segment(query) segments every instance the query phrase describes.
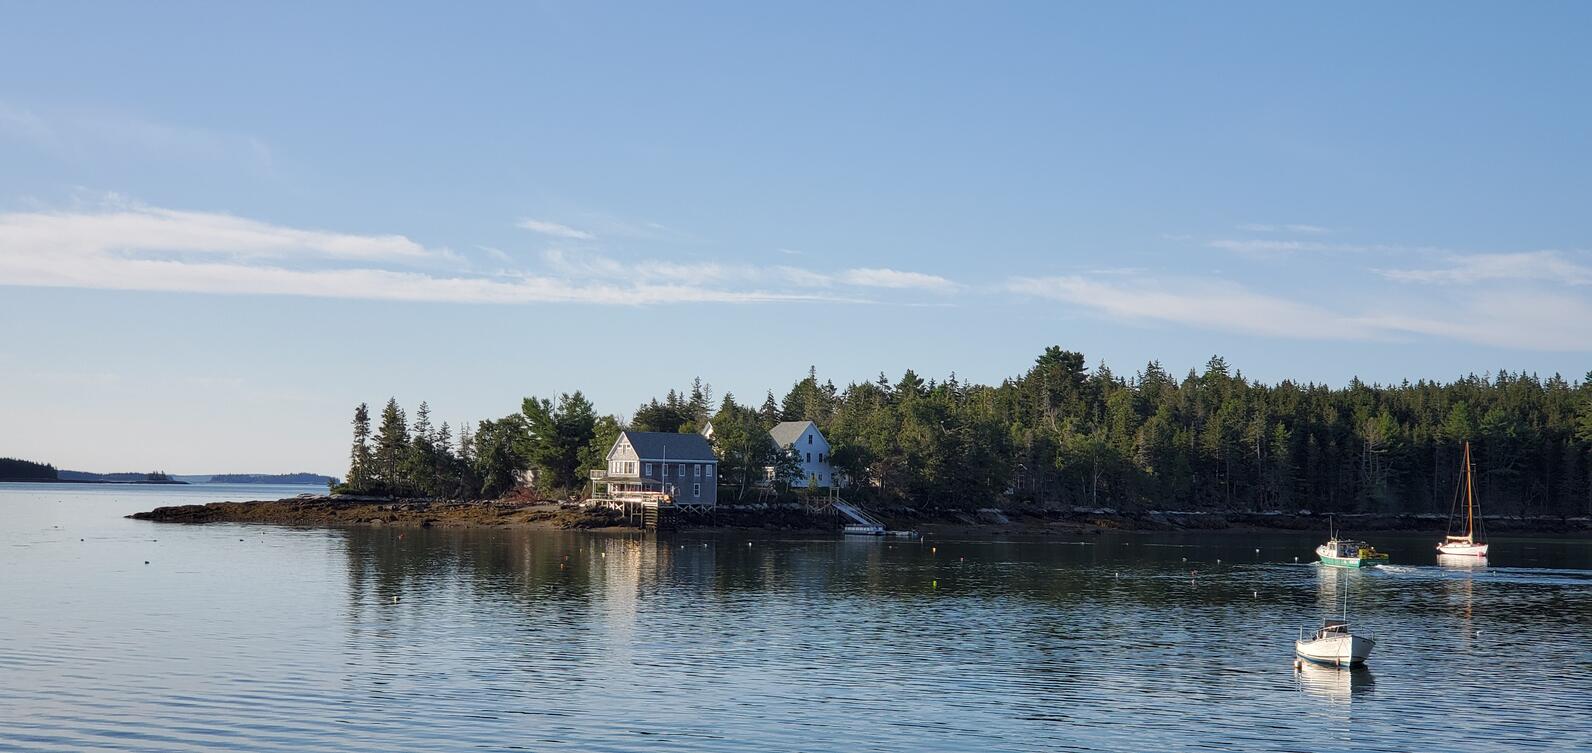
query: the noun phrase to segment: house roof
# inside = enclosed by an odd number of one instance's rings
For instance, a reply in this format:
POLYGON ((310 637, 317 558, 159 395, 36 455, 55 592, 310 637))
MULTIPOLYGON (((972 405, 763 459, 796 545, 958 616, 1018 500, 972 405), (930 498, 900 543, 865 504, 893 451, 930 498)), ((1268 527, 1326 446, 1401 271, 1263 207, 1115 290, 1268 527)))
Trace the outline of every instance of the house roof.
POLYGON ((779 423, 768 432, 777 445, 781 447, 787 447, 795 444, 805 432, 809 426, 816 427, 812 421, 789 421, 779 423))
POLYGON ((644 432, 626 430, 621 435, 628 439, 640 459, 648 460, 689 461, 698 462, 716 462, 716 457, 708 440, 699 433, 644 432))

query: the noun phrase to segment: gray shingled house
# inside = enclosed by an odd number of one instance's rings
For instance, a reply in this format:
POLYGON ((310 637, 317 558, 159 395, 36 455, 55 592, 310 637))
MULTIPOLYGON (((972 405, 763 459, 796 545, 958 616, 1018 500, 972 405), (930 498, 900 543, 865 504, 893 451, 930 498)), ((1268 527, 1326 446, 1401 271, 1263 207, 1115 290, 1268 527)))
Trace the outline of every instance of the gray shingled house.
POLYGON ((696 433, 622 431, 607 455, 608 469, 599 483, 606 483, 610 495, 631 491, 661 491, 670 495, 677 506, 707 508, 716 506, 717 478, 717 459, 707 438, 696 433))

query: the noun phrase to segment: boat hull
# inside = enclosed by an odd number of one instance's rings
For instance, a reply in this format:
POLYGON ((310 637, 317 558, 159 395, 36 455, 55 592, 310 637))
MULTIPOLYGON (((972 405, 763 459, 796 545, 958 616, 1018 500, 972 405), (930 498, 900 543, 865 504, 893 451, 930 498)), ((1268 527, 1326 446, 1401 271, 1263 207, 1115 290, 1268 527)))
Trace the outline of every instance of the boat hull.
POLYGON ((1445 542, 1437 545, 1437 551, 1441 554, 1451 556, 1486 557, 1488 552, 1488 544, 1482 543, 1445 542))
POLYGON ((1350 635, 1335 635, 1313 640, 1296 640, 1296 655, 1301 659, 1318 664, 1332 666, 1359 666, 1366 662, 1375 644, 1374 640, 1360 636, 1350 635))
POLYGON ((1373 560, 1357 557, 1341 557, 1330 554, 1328 548, 1324 546, 1318 546, 1316 552, 1322 564, 1335 567, 1350 568, 1359 568, 1375 566, 1380 563, 1381 559, 1373 560))

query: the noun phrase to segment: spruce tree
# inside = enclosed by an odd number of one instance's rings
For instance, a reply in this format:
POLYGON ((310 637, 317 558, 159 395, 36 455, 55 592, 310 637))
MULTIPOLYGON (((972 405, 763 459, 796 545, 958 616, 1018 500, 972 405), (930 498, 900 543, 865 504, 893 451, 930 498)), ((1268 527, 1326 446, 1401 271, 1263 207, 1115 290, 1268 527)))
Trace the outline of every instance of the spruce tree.
POLYGON ((403 462, 409 447, 409 432, 404 413, 394 398, 390 398, 383 411, 375 439, 375 480, 388 494, 401 492, 403 462))
POLYGON ((781 410, 780 406, 771 390, 769 390, 763 403, 758 413, 765 429, 771 428, 781 420, 781 410))
POLYGON ((371 451, 369 443, 371 433, 368 406, 364 403, 360 403, 355 410, 353 421, 354 439, 350 456, 350 466, 347 477, 348 488, 356 493, 362 493, 368 490, 370 484, 371 460, 371 451))

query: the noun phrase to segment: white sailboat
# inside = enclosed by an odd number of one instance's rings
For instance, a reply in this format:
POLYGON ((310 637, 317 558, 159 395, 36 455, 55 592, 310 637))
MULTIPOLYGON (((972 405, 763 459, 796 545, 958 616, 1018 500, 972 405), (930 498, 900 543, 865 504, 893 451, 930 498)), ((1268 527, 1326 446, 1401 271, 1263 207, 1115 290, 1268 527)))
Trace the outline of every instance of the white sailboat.
POLYGON ((1464 474, 1462 484, 1465 500, 1465 511, 1466 523, 1464 536, 1454 535, 1453 528, 1458 506, 1458 488, 1456 494, 1454 508, 1451 512, 1449 530, 1443 542, 1439 543, 1436 548, 1439 553, 1443 555, 1473 557, 1487 557, 1488 544, 1482 541, 1476 527, 1477 522, 1476 513, 1477 505, 1473 488, 1471 455, 1468 440, 1464 444, 1464 474))
POLYGON ((1340 667, 1354 667, 1364 665, 1376 643, 1373 639, 1353 634, 1347 619, 1347 584, 1345 582, 1343 615, 1341 619, 1326 619, 1323 626, 1312 633, 1309 638, 1304 637, 1302 628, 1295 645, 1297 659, 1325 665, 1340 667))

